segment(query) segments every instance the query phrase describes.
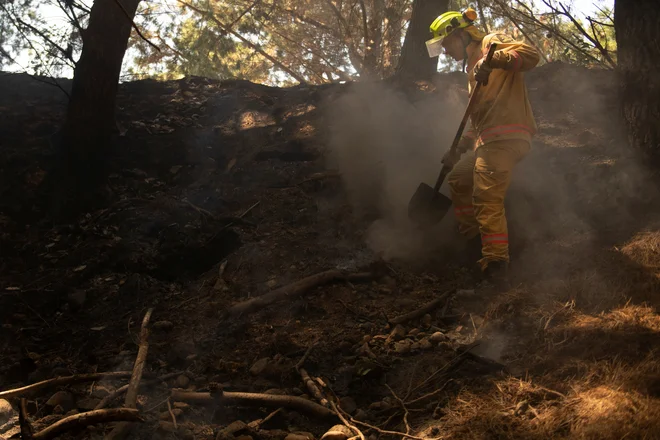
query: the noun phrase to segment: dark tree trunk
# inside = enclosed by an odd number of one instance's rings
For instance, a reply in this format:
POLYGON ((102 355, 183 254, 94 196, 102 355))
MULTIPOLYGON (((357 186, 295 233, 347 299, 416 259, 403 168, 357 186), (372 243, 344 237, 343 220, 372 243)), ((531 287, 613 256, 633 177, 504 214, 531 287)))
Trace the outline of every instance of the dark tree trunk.
POLYGON ((616 34, 620 99, 623 118, 628 130, 629 140, 632 146, 646 154, 656 166, 660 166, 660 47, 660 10, 656 0, 616 0, 614 21, 616 34))
POLYGON ((106 164, 116 129, 115 117, 116 97, 121 67, 139 0, 95 0, 91 9, 89 24, 83 35, 83 49, 74 71, 70 100, 64 124, 60 134, 60 160, 56 175, 54 203, 55 213, 58 217, 78 214, 81 210, 91 207, 90 203, 98 199, 99 189, 103 187, 107 176, 106 164), (124 12, 118 3, 123 6, 124 12))
POLYGON ((430 58, 426 49, 425 41, 432 37, 432 35, 429 30, 429 26, 437 16, 447 11, 449 0, 414 0, 413 4, 411 17, 404 41, 396 72, 397 76, 404 79, 419 80, 425 80, 430 78, 437 70, 437 58, 430 58))
POLYGON ((403 20, 400 4, 397 2, 389 5, 385 10, 385 25, 382 49, 382 60, 381 64, 382 70, 381 76, 384 78, 394 74, 401 50, 401 31, 403 20))

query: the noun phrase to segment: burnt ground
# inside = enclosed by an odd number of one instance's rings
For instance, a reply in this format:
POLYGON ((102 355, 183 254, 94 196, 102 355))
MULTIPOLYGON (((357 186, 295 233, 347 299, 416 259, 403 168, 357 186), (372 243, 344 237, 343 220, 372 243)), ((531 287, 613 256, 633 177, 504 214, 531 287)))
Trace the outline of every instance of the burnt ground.
MULTIPOLYGON (((594 438, 658 438, 660 407, 658 276, 660 272, 660 220, 656 177, 626 146, 618 124, 613 73, 551 63, 528 74, 528 88, 540 130, 531 152, 516 171, 507 204, 511 227, 514 288, 502 293, 481 285, 464 263, 461 238, 455 236, 451 215, 433 231, 416 231, 402 219, 406 201, 420 180, 431 182, 465 105, 464 79, 461 74, 441 75, 432 83, 394 92, 381 84, 356 84, 278 89, 242 82, 190 78, 171 82, 139 81, 120 85, 117 145, 108 182, 112 203, 69 224, 52 224, 40 188, 53 162, 53 138, 67 104, 61 91, 21 75, 2 74, 0 85, 0 317, 0 391, 55 377, 96 372, 131 371, 135 359, 141 321, 148 308, 154 308, 145 374, 156 376, 180 372, 164 382, 141 389, 138 405, 145 419, 129 438, 211 438, 234 421, 252 422, 269 414, 274 408, 173 403, 176 428, 167 409, 168 389, 241 391, 299 396, 309 394, 294 366, 313 344, 304 368, 328 386, 355 419, 388 430, 425 438, 594 438), (368 280, 331 282, 241 316, 227 316, 229 306, 332 268, 373 274, 368 280), (451 299, 444 305, 397 328, 388 322, 448 292, 451 299)), ((127 379, 51 387, 28 396, 28 415, 37 427, 92 408, 127 379)), ((287 408, 258 428, 245 428, 229 436, 280 440, 292 433, 318 438, 334 424, 287 408)), ((9 398, 12 408, 0 407, 0 437, 17 433, 18 398, 9 398)), ((107 423, 65 433, 72 438, 100 438, 112 427, 107 423)), ((387 437, 384 433, 361 426, 366 437, 387 437)))

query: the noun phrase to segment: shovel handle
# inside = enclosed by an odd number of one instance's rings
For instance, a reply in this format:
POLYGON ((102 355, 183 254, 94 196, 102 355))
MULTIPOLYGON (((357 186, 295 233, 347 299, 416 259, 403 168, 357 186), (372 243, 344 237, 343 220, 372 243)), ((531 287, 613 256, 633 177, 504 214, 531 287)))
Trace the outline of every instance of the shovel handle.
MULTIPOLYGON (((450 156, 453 156, 455 153, 470 115, 476 102, 476 96, 482 85, 481 81, 477 83, 470 96, 466 110, 455 137, 450 147, 450 156)), ((444 164, 434 187, 435 192, 437 193, 444 180, 453 167, 453 164, 444 164)), ((497 43, 491 43, 485 61, 487 65, 489 64, 497 47, 497 43)))

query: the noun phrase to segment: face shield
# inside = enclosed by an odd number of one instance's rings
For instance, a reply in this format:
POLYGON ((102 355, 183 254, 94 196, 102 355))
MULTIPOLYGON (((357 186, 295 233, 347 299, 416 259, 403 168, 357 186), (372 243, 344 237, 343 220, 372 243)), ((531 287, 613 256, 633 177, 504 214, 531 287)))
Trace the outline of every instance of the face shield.
POLYGON ((435 38, 428 40, 425 42, 427 50, 429 57, 434 58, 432 57, 437 57, 442 54, 443 49, 442 44, 444 37, 435 37, 435 38))

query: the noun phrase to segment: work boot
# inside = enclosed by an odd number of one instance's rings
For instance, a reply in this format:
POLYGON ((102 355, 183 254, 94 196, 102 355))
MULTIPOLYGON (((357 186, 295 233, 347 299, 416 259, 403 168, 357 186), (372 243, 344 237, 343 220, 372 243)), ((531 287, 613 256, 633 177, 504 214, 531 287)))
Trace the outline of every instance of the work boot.
POLYGON ((485 282, 492 285, 498 289, 507 290, 511 288, 509 277, 509 264, 505 261, 490 261, 482 272, 483 278, 485 282))
POLYGON ((479 235, 475 237, 466 241, 462 252, 460 257, 462 265, 466 267, 473 267, 477 261, 481 259, 482 255, 481 251, 482 251, 481 237, 479 235))

